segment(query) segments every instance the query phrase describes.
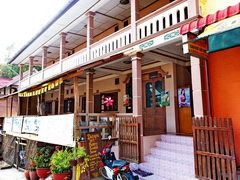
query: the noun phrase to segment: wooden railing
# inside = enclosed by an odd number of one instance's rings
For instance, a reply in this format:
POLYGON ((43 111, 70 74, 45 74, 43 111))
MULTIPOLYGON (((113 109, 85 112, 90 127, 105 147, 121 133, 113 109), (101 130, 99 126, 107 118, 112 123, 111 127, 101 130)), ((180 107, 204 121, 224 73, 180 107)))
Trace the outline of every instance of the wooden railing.
POLYGON ((77 137, 84 138, 84 133, 87 132, 92 132, 97 131, 101 132, 102 137, 103 139, 108 137, 108 135, 110 135, 115 138, 117 137, 116 126, 116 114, 108 113, 87 113, 89 114, 83 113, 79 113, 76 118, 76 125, 77 127, 76 128, 78 132, 77 137))
POLYGON ((228 118, 221 119, 205 117, 200 118, 193 118, 193 131, 194 149, 195 169, 195 173, 197 178, 202 179, 227 180, 225 179, 232 180, 237 180, 236 173, 236 164, 234 146, 232 120, 228 118))

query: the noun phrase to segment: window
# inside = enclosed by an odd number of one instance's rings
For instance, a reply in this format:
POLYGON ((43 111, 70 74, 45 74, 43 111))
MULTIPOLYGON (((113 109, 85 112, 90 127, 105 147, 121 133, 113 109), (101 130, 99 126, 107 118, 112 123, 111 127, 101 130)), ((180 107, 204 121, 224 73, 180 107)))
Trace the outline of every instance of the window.
POLYGON ((69 98, 69 99, 64 100, 64 113, 70 113, 68 112, 73 113, 74 111, 74 99, 73 98, 69 98))
POLYGON ((45 107, 45 113, 50 114, 52 113, 52 102, 46 102, 45 107))
POLYGON ((111 93, 102 93, 101 96, 101 111, 118 111, 118 92, 115 92, 111 93), (112 106, 106 106, 104 103, 106 97, 111 97, 112 101, 113 99, 114 101, 112 106))
POLYGON ((114 31, 117 32, 119 30, 119 26, 118 25, 114 27, 114 31))
POLYGON ((129 24, 128 20, 124 21, 124 27, 128 26, 129 24))
POLYGON ((156 107, 161 107, 161 100, 162 86, 162 81, 156 81, 155 84, 155 93, 156 107))
POLYGON ((153 105, 153 95, 152 88, 153 90, 152 83, 148 83, 145 85, 146 93, 146 108, 151 108, 153 105))

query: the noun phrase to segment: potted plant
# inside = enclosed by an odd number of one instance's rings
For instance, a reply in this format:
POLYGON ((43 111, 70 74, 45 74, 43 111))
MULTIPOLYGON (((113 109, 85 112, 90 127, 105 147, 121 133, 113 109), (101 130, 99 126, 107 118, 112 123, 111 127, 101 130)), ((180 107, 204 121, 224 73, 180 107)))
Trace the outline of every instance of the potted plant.
POLYGON ((34 157, 29 158, 31 159, 29 175, 31 180, 38 180, 39 179, 36 172, 36 164, 34 160, 34 157))
POLYGON ((29 170, 25 170, 24 173, 24 177, 25 175, 26 180, 30 180, 29 170))
POLYGON ((78 164, 83 162, 85 161, 87 163, 89 159, 85 149, 84 147, 75 147, 77 148, 73 148, 73 154, 72 158, 76 160, 77 160, 77 162, 78 164))
POLYGON ((61 150, 57 149, 54 153, 51 158, 51 171, 53 179, 54 180, 63 180, 70 179, 71 171, 70 159, 71 160, 73 160, 73 155, 72 151, 68 148, 64 149, 66 150, 61 150))
POLYGON ((53 150, 49 147, 43 147, 39 149, 38 150, 35 155, 34 159, 36 163, 36 169, 37 175, 41 178, 47 178, 49 176, 50 172, 50 165, 51 157, 53 150))

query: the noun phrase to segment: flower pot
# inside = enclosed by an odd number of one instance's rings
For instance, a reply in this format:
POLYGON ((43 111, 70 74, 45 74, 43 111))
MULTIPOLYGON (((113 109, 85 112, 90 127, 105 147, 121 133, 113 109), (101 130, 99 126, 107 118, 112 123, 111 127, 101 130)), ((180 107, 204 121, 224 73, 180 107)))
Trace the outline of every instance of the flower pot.
POLYGON ((50 168, 37 168, 36 170, 38 177, 43 178, 47 178, 49 176, 50 172, 50 168))
POLYGON ((25 170, 24 174, 26 179, 26 180, 30 180, 29 170, 25 170))
POLYGON ((83 163, 84 161, 84 157, 78 157, 77 160, 78 165, 79 163, 83 163))
POLYGON ((31 180, 38 180, 39 179, 37 175, 36 171, 29 171, 29 175, 31 180))
POLYGON ((71 176, 70 172, 66 173, 62 173, 54 174, 52 176, 53 180, 70 180, 70 174, 71 176))
POLYGON ((70 160, 70 165, 72 166, 76 166, 77 164, 77 160, 70 160))

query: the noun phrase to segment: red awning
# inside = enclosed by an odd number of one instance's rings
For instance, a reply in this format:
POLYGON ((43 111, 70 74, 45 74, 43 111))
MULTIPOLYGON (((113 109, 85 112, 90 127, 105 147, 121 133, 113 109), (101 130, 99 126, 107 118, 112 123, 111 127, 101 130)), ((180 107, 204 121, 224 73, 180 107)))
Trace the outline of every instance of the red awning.
POLYGON ((240 3, 237 4, 233 6, 230 6, 223 10, 220 10, 213 14, 207 15, 207 16, 203 18, 199 18, 196 20, 187 24, 182 25, 180 28, 180 34, 186 34, 187 32, 191 32, 193 30, 197 29, 202 28, 208 25, 224 19, 235 15, 240 13, 240 3))

